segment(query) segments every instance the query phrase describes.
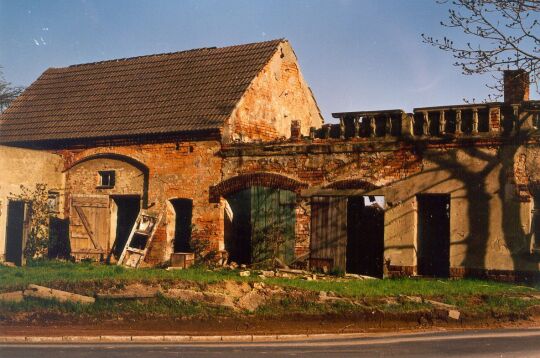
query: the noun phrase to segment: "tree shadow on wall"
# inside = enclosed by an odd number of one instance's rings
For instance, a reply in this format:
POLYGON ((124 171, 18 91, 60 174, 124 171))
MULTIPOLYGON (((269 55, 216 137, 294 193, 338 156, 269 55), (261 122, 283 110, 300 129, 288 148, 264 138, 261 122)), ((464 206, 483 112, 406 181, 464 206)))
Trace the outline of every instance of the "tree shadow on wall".
MULTIPOLYGON (((497 148, 496 154, 490 154, 475 147, 459 148, 447 151, 443 156, 440 152, 432 152, 422 144, 414 143, 415 148, 424 160, 429 160, 437 165, 436 170, 446 170, 451 176, 445 181, 456 180, 461 182, 468 205, 465 213, 469 222, 469 233, 460 244, 466 244, 465 256, 461 264, 462 267, 486 269, 486 259, 489 249, 490 237, 499 233, 490 232, 490 218, 493 209, 491 203, 492 199, 499 198, 501 205, 501 225, 505 245, 509 251, 515 271, 525 271, 533 269, 539 260, 530 255, 531 235, 525 232, 521 217, 521 202, 517 194, 514 169, 517 154, 529 137, 528 133, 511 138, 505 138, 508 142, 501 145, 497 148), (462 162, 458 156, 459 152, 468 155, 470 159, 482 162, 483 166, 479 170, 475 170, 478 166, 469 167, 470 161, 462 162), (497 192, 490 193, 489 186, 495 183, 491 182, 495 178, 499 187, 497 192), (512 191, 506 189, 511 184, 512 191), (494 172, 499 170, 498 175, 494 172)), ((427 173, 423 171, 408 178, 427 173)), ((428 185, 432 187, 441 183, 428 185)))

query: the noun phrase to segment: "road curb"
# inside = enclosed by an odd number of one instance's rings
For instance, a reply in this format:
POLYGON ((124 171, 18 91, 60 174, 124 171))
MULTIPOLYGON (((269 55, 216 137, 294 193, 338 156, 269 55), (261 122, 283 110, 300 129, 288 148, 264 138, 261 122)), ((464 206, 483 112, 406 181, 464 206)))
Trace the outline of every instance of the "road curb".
POLYGON ((141 336, 114 335, 84 336, 0 336, 0 343, 13 344, 27 343, 29 344, 88 343, 182 343, 191 342, 195 343, 226 342, 253 342, 276 341, 289 341, 311 339, 325 339, 342 338, 365 337, 366 333, 350 333, 348 334, 301 334, 273 335, 225 335, 203 336, 169 335, 141 336))

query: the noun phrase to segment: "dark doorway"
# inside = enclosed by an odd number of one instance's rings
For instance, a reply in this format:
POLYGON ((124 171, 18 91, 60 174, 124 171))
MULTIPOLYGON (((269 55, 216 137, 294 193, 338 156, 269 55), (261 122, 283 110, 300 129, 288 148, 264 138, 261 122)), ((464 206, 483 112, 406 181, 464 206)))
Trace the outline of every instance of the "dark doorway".
POLYGON ((229 261, 233 261, 239 264, 250 264, 251 262, 251 189, 246 189, 226 197, 229 207, 225 212, 225 248, 229 255, 229 261))
POLYGON ((173 244, 174 252, 192 252, 190 244, 192 229, 192 217, 193 203, 191 199, 175 199, 171 200, 175 213, 175 235, 173 244))
POLYGON ((140 210, 140 196, 115 196, 113 199, 117 207, 117 213, 116 236, 113 248, 113 254, 116 259, 119 258, 125 246, 140 210))
POLYGON ((362 196, 357 197, 348 197, 347 212, 347 237, 346 268, 347 272, 376 277, 383 277, 384 233, 384 209, 375 202, 366 205, 366 199, 362 196))
POLYGON ((423 276, 444 277, 449 277, 450 259, 450 196, 443 194, 428 194, 417 196, 418 208, 418 220, 417 224, 418 234, 417 246, 418 266, 418 274, 423 276))
POLYGON ((7 215, 6 242, 6 253, 5 255, 6 261, 11 262, 18 266, 22 266, 24 232, 25 204, 23 201, 10 201, 8 202, 7 215))

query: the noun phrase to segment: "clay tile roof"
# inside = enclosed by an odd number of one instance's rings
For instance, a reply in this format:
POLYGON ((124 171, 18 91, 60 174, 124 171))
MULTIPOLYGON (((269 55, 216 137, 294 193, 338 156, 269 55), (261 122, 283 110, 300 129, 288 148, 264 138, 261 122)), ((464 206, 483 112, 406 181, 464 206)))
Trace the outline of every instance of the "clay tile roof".
POLYGON ((0 143, 9 143, 52 140, 100 138, 213 130, 220 130, 252 80, 270 59, 283 39, 272 41, 218 48, 207 48, 69 66, 64 68, 49 68, 8 107, 0 116, 0 143))

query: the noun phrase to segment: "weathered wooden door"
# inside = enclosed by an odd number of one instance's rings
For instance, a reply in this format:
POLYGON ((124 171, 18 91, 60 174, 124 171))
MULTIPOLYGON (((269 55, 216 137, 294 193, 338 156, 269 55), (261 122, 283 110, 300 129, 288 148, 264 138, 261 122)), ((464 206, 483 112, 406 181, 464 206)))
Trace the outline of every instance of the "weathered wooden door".
POLYGON ((296 196, 294 192, 285 190, 256 186, 251 188, 251 193, 252 263, 267 262, 275 257, 285 264, 291 263, 294 259, 295 227, 295 208, 296 196))
POLYGON ((278 258, 281 262, 288 264, 294 260, 295 231, 295 212, 296 194, 292 191, 255 186, 238 192, 227 198, 232 214, 232 221, 226 221, 225 230, 225 246, 230 255, 230 259, 238 263, 269 263, 274 258, 278 258))
POLYGON ((70 236, 71 250, 76 259, 89 258, 100 259, 110 251, 110 220, 109 197, 105 195, 74 195, 71 200, 70 221, 70 236))
POLYGON ((347 197, 313 197, 311 203, 311 231, 310 254, 310 261, 312 266, 322 268, 326 265, 327 269, 345 272, 346 267, 347 227, 347 197))

